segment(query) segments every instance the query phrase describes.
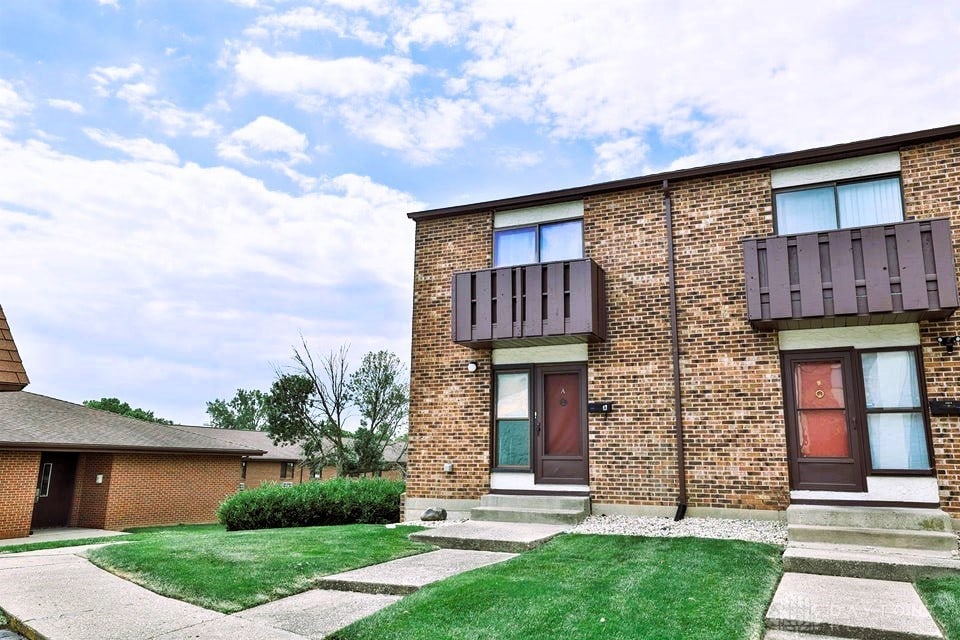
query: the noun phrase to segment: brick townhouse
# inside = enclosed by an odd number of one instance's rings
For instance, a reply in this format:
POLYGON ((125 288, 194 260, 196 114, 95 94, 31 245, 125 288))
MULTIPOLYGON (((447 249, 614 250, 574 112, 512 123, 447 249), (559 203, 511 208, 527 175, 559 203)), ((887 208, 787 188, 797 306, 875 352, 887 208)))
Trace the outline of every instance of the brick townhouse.
POLYGON ((957 523, 960 513, 960 365, 956 260, 952 228, 960 224, 960 125, 494 201, 410 213, 416 224, 407 518, 417 517, 424 508, 440 506, 461 517, 488 495, 545 494, 589 497, 594 513, 683 516, 779 517, 789 505, 815 504, 944 509, 957 523))

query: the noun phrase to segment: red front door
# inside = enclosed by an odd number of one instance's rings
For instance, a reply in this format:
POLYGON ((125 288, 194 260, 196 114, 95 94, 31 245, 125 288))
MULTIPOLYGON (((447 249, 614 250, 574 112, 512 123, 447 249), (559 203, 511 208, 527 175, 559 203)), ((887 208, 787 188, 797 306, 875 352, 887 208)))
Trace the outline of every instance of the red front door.
POLYGON ((68 526, 74 491, 77 458, 77 454, 61 453, 42 453, 36 489, 36 500, 31 525, 32 529, 68 526))
POLYGON ((535 448, 535 479, 537 483, 588 484, 585 367, 579 364, 536 367, 535 448))
POLYGON ((792 482, 792 488, 800 490, 861 491, 866 490, 857 408, 859 404, 852 352, 848 351, 784 353, 784 381, 785 407, 792 482))

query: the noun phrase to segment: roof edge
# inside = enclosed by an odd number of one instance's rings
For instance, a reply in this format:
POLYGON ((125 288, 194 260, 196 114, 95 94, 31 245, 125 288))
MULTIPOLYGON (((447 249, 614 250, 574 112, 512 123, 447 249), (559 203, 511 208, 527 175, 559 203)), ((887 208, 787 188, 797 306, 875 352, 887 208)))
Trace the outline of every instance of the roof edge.
POLYGON ((477 213, 551 204, 622 190, 654 185, 667 180, 687 180, 749 170, 781 168, 814 162, 837 160, 868 153, 878 153, 895 150, 903 146, 960 136, 960 124, 814 148, 691 168, 683 169, 564 189, 511 197, 475 203, 406 213, 409 218, 417 222, 477 213))
POLYGON ((267 452, 257 449, 211 449, 137 446, 126 446, 62 443, 24 442, 0 442, 0 450, 12 450, 82 452, 93 451, 115 453, 158 453, 181 454, 194 454, 228 456, 238 456, 261 455, 267 452))

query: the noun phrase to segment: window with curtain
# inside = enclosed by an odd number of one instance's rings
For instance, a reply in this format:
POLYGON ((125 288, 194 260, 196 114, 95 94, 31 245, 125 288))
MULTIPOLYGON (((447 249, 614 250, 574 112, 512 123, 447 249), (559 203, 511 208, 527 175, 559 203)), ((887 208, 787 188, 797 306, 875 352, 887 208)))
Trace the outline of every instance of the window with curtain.
POLYGON ((517 372, 497 372, 495 381, 496 391, 495 418, 496 466, 529 468, 531 459, 530 418, 530 376, 528 371, 517 372))
POLYGON ((904 219, 902 205, 900 180, 897 176, 875 179, 780 191, 775 194, 777 230, 780 235, 789 235, 835 229, 865 226, 902 221, 904 219))
POLYGON ((918 379, 918 372, 915 350, 861 352, 868 432, 873 470, 930 470, 930 460, 918 379))
POLYGON ((565 260, 575 260, 583 257, 583 244, 582 218, 513 228, 494 230, 494 267, 508 266, 565 260))

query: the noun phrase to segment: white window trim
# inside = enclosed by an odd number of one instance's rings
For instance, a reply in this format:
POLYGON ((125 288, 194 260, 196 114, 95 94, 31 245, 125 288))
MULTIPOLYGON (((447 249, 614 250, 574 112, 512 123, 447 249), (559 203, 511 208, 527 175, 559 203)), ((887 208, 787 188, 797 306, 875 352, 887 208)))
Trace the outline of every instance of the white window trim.
POLYGON ((771 188, 777 189, 875 176, 901 172, 900 157, 898 152, 891 152, 829 162, 771 170, 771 188))

